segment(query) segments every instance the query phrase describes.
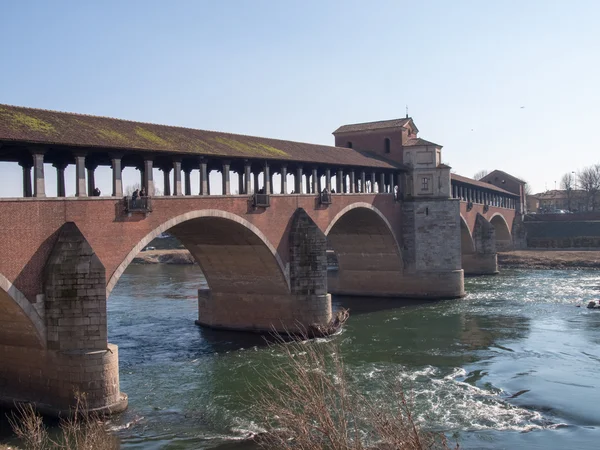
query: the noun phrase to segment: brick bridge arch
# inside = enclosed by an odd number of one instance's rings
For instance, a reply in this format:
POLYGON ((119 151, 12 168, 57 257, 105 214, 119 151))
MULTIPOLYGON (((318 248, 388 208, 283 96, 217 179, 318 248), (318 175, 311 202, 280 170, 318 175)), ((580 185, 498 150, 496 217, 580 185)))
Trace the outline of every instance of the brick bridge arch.
POLYGON ((489 221, 494 227, 495 233, 496 251, 507 251, 512 249, 512 237, 511 228, 508 224, 506 219, 502 213, 496 212, 491 217, 489 221))
POLYGON ((384 214, 377 208, 370 204, 362 202, 357 202, 342 209, 332 220, 325 231, 330 247, 335 252, 338 266, 337 271, 329 272, 328 283, 328 290, 333 293, 349 295, 374 295, 397 296, 401 290, 403 274, 403 260, 397 237, 392 226, 384 214))
MULTIPOLYGON (((288 272, 277 250, 259 228, 238 215, 221 210, 211 209, 204 209, 187 212, 169 219, 150 232, 140 240, 126 256, 110 277, 106 288, 107 298, 125 270, 141 250, 147 246, 151 241, 164 232, 169 232, 179 239, 190 252, 203 271, 211 287, 210 278, 211 274, 199 251, 195 251, 194 247, 198 245, 194 238, 200 236, 204 230, 202 226, 209 221, 218 226, 219 222, 224 227, 219 237, 221 247, 226 245, 222 238, 226 235, 228 240, 235 240, 235 232, 240 238, 239 232, 242 228, 246 230, 244 238, 252 240, 252 235, 258 239, 253 243, 255 247, 259 240, 268 250, 274 258, 276 265, 272 265, 271 269, 278 269, 283 281, 289 290, 290 281, 288 272), (232 222, 238 226, 231 226, 232 222)), ((229 263, 239 266, 236 260, 230 260, 229 263)))

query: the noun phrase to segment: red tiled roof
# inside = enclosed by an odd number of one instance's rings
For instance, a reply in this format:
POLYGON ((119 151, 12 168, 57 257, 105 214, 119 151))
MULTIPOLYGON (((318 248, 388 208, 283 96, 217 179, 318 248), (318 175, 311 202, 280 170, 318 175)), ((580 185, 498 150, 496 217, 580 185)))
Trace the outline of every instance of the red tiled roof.
POLYGON ((405 142, 404 146, 436 146, 441 148, 442 146, 438 144, 431 142, 421 138, 410 138, 405 142))
POLYGON ((212 156, 238 158, 251 158, 351 166, 370 167, 388 169, 402 166, 371 153, 353 149, 210 131, 146 123, 103 117, 30 108, 0 104, 0 142, 9 142, 64 146, 103 150, 126 150, 175 153, 186 155, 212 156))
POLYGON ((495 191, 512 196, 518 196, 513 193, 497 187, 491 184, 455 174, 451 174, 451 180, 456 181, 462 183, 469 184, 477 187, 495 191))
POLYGON ((343 125, 334 131, 333 134, 352 132, 375 130, 380 129, 402 127, 412 120, 411 118, 403 118, 401 119, 396 119, 373 122, 354 124, 343 125))

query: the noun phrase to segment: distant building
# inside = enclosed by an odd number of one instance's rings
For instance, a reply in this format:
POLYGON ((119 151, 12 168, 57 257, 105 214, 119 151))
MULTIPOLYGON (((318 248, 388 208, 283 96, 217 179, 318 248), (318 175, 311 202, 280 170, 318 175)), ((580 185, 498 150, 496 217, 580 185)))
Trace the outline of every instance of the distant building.
POLYGON ((573 212, 578 212, 587 210, 586 205, 586 192, 582 190, 573 190, 569 193, 565 190, 550 190, 545 192, 536 194, 534 196, 538 202, 537 212, 554 212, 558 210, 565 210, 573 212))

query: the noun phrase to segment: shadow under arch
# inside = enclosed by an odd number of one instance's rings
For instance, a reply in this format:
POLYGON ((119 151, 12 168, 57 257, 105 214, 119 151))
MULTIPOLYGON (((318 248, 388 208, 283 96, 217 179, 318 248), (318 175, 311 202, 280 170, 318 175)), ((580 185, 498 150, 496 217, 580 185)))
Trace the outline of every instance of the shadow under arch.
POLYGON ((496 247, 497 251, 508 251, 512 249, 512 236, 507 222, 503 215, 499 213, 495 213, 490 219, 489 222, 494 226, 496 243, 496 247))
POLYGON ((107 298, 127 267, 141 250, 163 232, 168 232, 178 238, 190 252, 201 268, 211 289, 230 290, 235 288, 236 283, 227 282, 224 278, 231 274, 254 276, 254 280, 243 277, 239 281, 246 284, 244 289, 250 289, 249 282, 256 290, 259 279, 266 283, 259 289, 261 292, 288 293, 290 284, 289 273, 276 249, 258 228, 240 216, 220 210, 207 209, 188 212, 170 219, 157 227, 143 238, 139 242, 128 254, 111 276, 106 288, 107 298), (232 250, 237 250, 236 255, 232 254, 232 250), (266 269, 261 273, 260 268, 266 269), (268 270, 268 277, 264 276, 268 270))
POLYGON ((46 348, 46 329, 45 322, 31 303, 4 275, 0 274, 0 344, 16 346, 23 346, 44 349, 46 348))
POLYGON ((465 220, 461 213, 460 218, 461 244, 461 253, 462 255, 475 253, 475 246, 472 234, 465 220))
POLYGON ((366 296, 384 296, 395 297, 402 292, 403 260, 399 245, 389 222, 382 212, 369 203, 360 202, 348 206, 339 212, 333 219, 325 231, 329 246, 334 251, 337 258, 338 270, 328 272, 328 291, 335 294, 366 296))

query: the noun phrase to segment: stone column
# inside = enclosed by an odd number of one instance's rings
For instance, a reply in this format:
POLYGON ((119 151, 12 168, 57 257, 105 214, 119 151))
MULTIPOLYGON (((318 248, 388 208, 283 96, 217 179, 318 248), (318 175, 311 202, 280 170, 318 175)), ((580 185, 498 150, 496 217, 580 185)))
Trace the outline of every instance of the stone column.
POLYGON ((274 194, 274 185, 273 181, 274 173, 272 172, 270 172, 270 176, 269 180, 270 186, 270 190, 269 192, 270 194, 274 194))
POLYGON ((326 188, 329 193, 331 193, 331 171, 328 167, 325 172, 325 178, 326 188))
POLYGON ((314 194, 319 192, 318 179, 318 172, 316 168, 313 168, 312 171, 312 193, 314 194))
POLYGON ((300 166, 296 169, 295 182, 295 193, 297 194, 301 194, 302 192, 302 176, 303 172, 302 170, 302 166, 300 166))
POLYGON ((183 195, 182 187, 181 172, 181 160, 173 160, 173 169, 174 173, 173 182, 173 195, 178 196, 183 195))
POLYGON ((354 193, 355 191, 355 172, 356 171, 352 170, 350 172, 350 182, 349 191, 350 193, 354 193))
POLYGON ((223 195, 229 195, 231 194, 230 189, 230 162, 228 161, 223 161, 222 166, 222 171, 223 195))
POLYGON ((250 162, 246 160, 244 164, 244 194, 249 195, 251 191, 251 166, 250 162))
POLYGON ((385 185, 385 175, 384 173, 380 173, 379 186, 379 193, 384 193, 386 192, 385 185))
POLYGON ((57 174, 57 197, 66 197, 65 180, 65 169, 67 165, 65 162, 57 162, 52 165, 56 168, 57 174))
POLYGON ((184 191, 184 195, 188 196, 191 195, 191 170, 193 170, 189 167, 186 167, 183 169, 184 173, 184 186, 185 184, 184 191))
POLYGON ((45 197, 45 189, 44 166, 43 164, 44 160, 44 153, 32 153, 33 161, 34 182, 33 183, 33 197, 45 197))
POLYGON ((376 177, 375 171, 374 173, 373 171, 371 174, 370 185, 371 183, 370 187, 371 193, 375 193, 376 177))
POLYGON ((395 190, 394 189, 395 185, 394 180, 394 174, 392 173, 390 173, 388 177, 389 177, 389 182, 390 188, 389 193, 394 194, 395 190))
POLYGON ((342 169, 338 169, 336 177, 336 189, 337 193, 341 193, 340 194, 344 192, 344 184, 345 184, 343 179, 344 175, 342 169))
POLYGON ((80 154, 75 156, 76 176, 76 197, 87 197, 86 187, 85 170, 85 155, 80 154))
POLYGON ((366 175, 364 169, 362 172, 361 170, 360 183, 361 183, 360 190, 361 193, 367 193, 366 184, 366 175))
POLYGON ((145 187, 147 197, 153 197, 155 193, 154 183, 153 178, 153 161, 150 159, 144 159, 144 169, 143 173, 144 179, 143 187, 145 187))
POLYGON ((282 164, 281 169, 281 194, 287 194, 287 166, 282 164))
POLYGON ((199 193, 201 195, 208 195, 208 182, 207 163, 205 159, 201 159, 200 163, 199 186, 200 186, 199 193))
POLYGON ((119 197, 123 197, 122 174, 122 165, 120 156, 111 156, 112 174, 112 196, 119 197))
POLYGON ((271 190, 271 184, 270 169, 269 165, 265 161, 263 172, 263 189, 265 194, 270 194, 271 190))
POLYGON ((31 163, 22 161, 18 163, 22 166, 23 176, 23 196, 27 198, 28 197, 32 197, 31 169, 32 165, 31 163))
POLYGON ((165 196, 169 196, 171 195, 170 182, 170 174, 171 168, 167 166, 165 166, 160 169, 163 171, 163 177, 164 181, 163 188, 163 195, 165 196))
POLYGON ((244 173, 241 171, 239 171, 238 174, 238 194, 240 194, 240 195, 244 193, 244 173))
POLYGON ((95 169, 97 168, 97 164, 88 164, 86 165, 87 173, 87 185, 88 195, 93 197, 96 186, 95 183, 95 169))

